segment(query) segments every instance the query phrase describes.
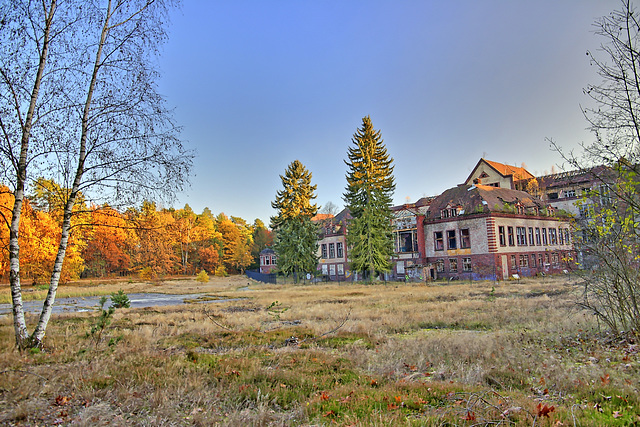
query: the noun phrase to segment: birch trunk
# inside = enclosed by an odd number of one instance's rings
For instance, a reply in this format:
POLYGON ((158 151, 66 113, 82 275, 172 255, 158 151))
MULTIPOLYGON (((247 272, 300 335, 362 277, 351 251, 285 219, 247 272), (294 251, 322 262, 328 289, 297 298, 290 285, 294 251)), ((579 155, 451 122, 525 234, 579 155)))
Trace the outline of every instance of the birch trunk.
POLYGON ((104 44, 109 30, 109 25, 112 11, 111 0, 109 0, 97 50, 91 79, 88 89, 83 111, 81 136, 78 151, 78 161, 74 181, 64 208, 63 219, 61 230, 61 238, 50 281, 49 288, 37 325, 30 339, 30 346, 35 347, 40 346, 44 337, 47 325, 50 319, 64 261, 71 229, 71 219, 73 215, 73 208, 77 199, 85 169, 85 163, 87 152, 86 146, 91 105, 98 75, 100 71, 104 44))
MULTIPOLYGON (((27 158, 34 113, 46 64, 50 40, 50 33, 56 8, 56 0, 52 0, 50 6, 45 15, 44 35, 42 46, 40 50, 38 69, 31 94, 28 110, 22 126, 22 134, 19 160, 13 162, 16 170, 16 186, 14 192, 14 203, 10 228, 9 253, 10 275, 10 283, 16 343, 17 347, 21 349, 29 346, 29 336, 25 320, 23 307, 20 276, 19 239, 19 229, 27 175, 27 158)), ((16 103, 16 110, 19 111, 19 107, 16 103)))

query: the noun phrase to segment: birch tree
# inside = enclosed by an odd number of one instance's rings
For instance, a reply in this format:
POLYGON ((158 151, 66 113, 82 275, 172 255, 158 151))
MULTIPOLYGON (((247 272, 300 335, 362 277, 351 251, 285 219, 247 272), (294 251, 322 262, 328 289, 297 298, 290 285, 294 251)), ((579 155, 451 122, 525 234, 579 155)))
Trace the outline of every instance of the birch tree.
POLYGON ((162 97, 158 94, 154 83, 157 76, 155 65, 158 46, 166 39, 166 28, 169 10, 174 6, 173 0, 45 0, 38 2, 11 0, 0 7, 0 51, 2 119, 2 170, 5 180, 13 186, 15 201, 11 214, 5 216, 10 226, 10 275, 16 343, 19 348, 40 346, 50 317, 70 236, 73 208, 80 193, 91 199, 111 202, 113 206, 132 204, 141 198, 171 194, 182 187, 191 163, 191 154, 181 146, 176 127, 162 97), (32 176, 44 176, 69 189, 64 204, 59 247, 49 283, 49 290, 35 330, 29 335, 25 322, 21 295, 18 232, 24 191, 32 176))

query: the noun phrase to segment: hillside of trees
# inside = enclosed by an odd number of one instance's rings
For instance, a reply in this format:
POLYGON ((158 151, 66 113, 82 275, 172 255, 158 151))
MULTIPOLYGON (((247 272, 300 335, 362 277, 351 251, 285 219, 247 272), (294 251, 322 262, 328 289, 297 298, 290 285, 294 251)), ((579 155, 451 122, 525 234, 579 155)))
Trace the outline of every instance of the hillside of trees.
MULTIPOLYGON (((161 208, 151 201, 144 201, 141 206, 120 211, 107 205, 88 205, 81 197, 75 205, 68 251, 63 267, 61 279, 65 282, 84 277, 108 277, 138 274, 146 280, 165 275, 193 275, 202 270, 219 275, 240 273, 249 268, 257 268, 260 251, 272 243, 271 233, 259 218, 250 224, 242 218, 221 214, 215 215, 206 207, 199 215, 187 205, 180 209, 161 208)), ((49 181, 41 181, 37 191, 25 200, 20 227, 21 276, 24 281, 31 284, 47 283, 57 253, 63 209, 59 194, 65 190, 49 181)), ((7 282, 9 273, 9 227, 0 227, 0 240, 4 249, 0 261, 0 280, 7 282)), ((8 188, 0 187, 0 211, 6 224, 10 224, 13 196, 8 188)))

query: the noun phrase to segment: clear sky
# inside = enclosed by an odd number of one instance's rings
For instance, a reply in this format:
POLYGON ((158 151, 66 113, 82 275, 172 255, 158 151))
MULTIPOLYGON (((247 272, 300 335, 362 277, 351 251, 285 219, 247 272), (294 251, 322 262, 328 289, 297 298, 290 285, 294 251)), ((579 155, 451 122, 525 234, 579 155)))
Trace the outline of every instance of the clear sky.
POLYGON ((162 77, 158 85, 183 128, 183 138, 197 151, 190 188, 178 196, 174 208, 188 203, 198 214, 205 207, 250 221, 260 217, 267 225, 274 212, 270 204, 281 187, 280 175, 293 160, 299 159, 312 173, 320 206, 330 201, 342 208, 346 168, 344 160, 353 135, 367 114, 381 134, 395 165, 396 188, 395 205, 438 193, 463 182, 481 157, 518 166, 523 164, 537 176, 563 164, 559 155, 551 150, 546 137, 569 149, 593 140, 579 106, 588 102, 581 88, 600 81, 585 52, 597 50, 602 40, 594 34, 594 20, 619 7, 619 0, 297 0, 185 0, 182 8, 172 15, 169 42, 164 46, 160 63, 162 77))

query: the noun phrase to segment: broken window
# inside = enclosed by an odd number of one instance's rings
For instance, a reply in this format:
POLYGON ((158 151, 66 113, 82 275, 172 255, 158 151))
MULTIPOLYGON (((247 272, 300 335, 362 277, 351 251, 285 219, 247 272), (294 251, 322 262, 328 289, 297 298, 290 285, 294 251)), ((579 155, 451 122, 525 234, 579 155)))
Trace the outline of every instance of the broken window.
POLYGON ((535 268, 536 266, 536 256, 535 254, 531 254, 530 257, 530 266, 535 268))
POLYGON ((559 264, 559 257, 558 253, 552 253, 551 256, 552 264, 557 267, 559 264))
POLYGON ((500 245, 502 246, 506 246, 506 241, 505 228, 504 226, 500 226, 498 227, 499 231, 499 235, 500 245))
POLYGON ((471 272, 472 270, 471 258, 463 258, 462 261, 463 271, 466 272, 471 272))
POLYGON ((526 241, 526 228, 524 227, 517 227, 516 230, 517 245, 520 246, 526 246, 527 242, 526 241))
POLYGON ((455 230, 448 230, 447 232, 448 248, 449 250, 458 248, 457 247, 456 234, 455 230))
POLYGON ((570 245, 570 238, 569 229, 567 228, 568 229, 564 229, 565 239, 565 245, 570 245))
POLYGON ((449 261, 449 271, 452 272, 456 272, 458 271, 457 262, 457 258, 450 258, 449 261))
POLYGON ((438 232, 434 232, 434 239, 435 249, 436 251, 445 249, 444 248, 443 233, 442 231, 436 231, 438 232))
POLYGON ((547 246, 548 245, 547 230, 546 228, 542 228, 542 237, 543 245, 547 246))
POLYGON ((564 245, 564 240, 563 231, 562 229, 558 229, 558 240, 559 245, 564 245))
POLYGON ((409 230, 397 232, 396 241, 396 252, 400 253, 413 252, 417 251, 417 230, 409 230))
POLYGON ((529 235, 529 245, 534 245, 534 234, 533 227, 529 227, 528 229, 529 235))
POLYGON ((329 243, 329 258, 335 258, 335 243, 329 243))
POLYGON ((554 228, 549 228, 549 236, 550 244, 553 245, 557 245, 557 230, 554 228))
POLYGON ((322 244, 321 247, 321 257, 325 259, 327 258, 327 246, 326 244, 322 244))
POLYGON ((343 256, 343 243, 341 242, 337 242, 336 244, 337 256, 338 258, 342 258, 343 256))
POLYGON ((511 263, 511 267, 512 269, 516 269, 517 265, 516 264, 516 255, 511 255, 510 257, 511 263))
POLYGON ((338 264, 337 267, 337 271, 338 275, 344 275, 344 265, 342 264, 338 264))
POLYGON ((507 229, 508 233, 508 238, 509 246, 514 246, 514 232, 513 227, 509 226, 507 229))
POLYGON ((536 245, 539 246, 541 245, 541 241, 540 228, 536 227, 535 230, 536 235, 535 237, 536 245))
POLYGON ((528 267, 528 255, 519 255, 519 265, 521 268, 525 268, 528 267))
POLYGON ((443 272, 444 270, 444 260, 442 259, 438 259, 436 263, 436 271, 439 272, 443 272))
POLYGON ((470 248, 470 234, 469 229, 460 229, 460 234, 461 248, 470 248))

